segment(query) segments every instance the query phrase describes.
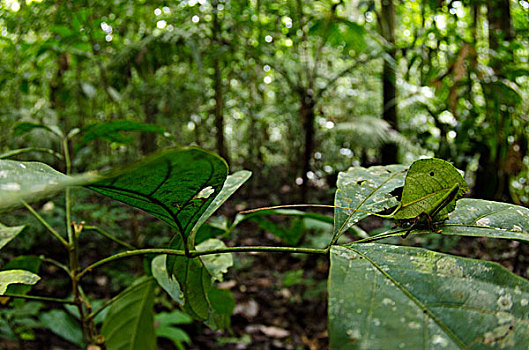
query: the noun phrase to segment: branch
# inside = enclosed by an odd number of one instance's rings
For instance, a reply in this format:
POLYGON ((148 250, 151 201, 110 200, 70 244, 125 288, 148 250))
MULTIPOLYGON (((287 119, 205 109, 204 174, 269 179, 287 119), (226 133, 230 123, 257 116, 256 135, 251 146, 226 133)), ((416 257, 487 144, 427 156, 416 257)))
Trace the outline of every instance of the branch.
POLYGON ((188 256, 190 258, 206 255, 210 255, 223 253, 246 252, 278 252, 312 254, 324 255, 328 254, 328 249, 322 249, 308 248, 288 247, 249 246, 245 247, 229 247, 220 249, 206 250, 202 251, 194 250, 190 250, 187 255, 185 251, 165 248, 152 248, 127 251, 113 255, 98 261, 90 265, 76 275, 76 279, 79 280, 86 274, 98 267, 113 261, 120 260, 128 257, 152 254, 161 254, 181 256, 188 256))
POLYGON ((91 230, 96 232, 100 234, 108 239, 113 241, 118 244, 128 249, 132 250, 136 249, 136 247, 113 236, 102 229, 96 226, 85 226, 84 228, 85 232, 87 230, 91 230))
POLYGON ((55 237, 68 249, 69 245, 67 241, 54 229, 25 201, 22 201, 22 203, 39 222, 55 237))
POLYGON ((17 294, 9 293, 5 293, 0 296, 3 297, 9 297, 30 300, 48 302, 62 303, 65 304, 75 304, 75 301, 67 299, 54 298, 50 297, 35 296, 29 295, 17 294))

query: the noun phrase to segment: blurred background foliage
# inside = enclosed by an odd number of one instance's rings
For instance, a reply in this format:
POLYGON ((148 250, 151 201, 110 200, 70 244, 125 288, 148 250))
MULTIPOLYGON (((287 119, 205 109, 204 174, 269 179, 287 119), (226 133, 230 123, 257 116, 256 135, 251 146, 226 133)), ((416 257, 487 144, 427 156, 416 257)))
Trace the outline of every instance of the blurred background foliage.
MULTIPOLYGON (((97 168, 117 160, 128 161, 166 146, 195 144, 223 155, 233 169, 246 168, 254 171, 252 195, 286 192, 296 194, 286 201, 314 200, 334 186, 337 173, 353 165, 405 163, 424 155, 448 159, 465 172, 476 197, 528 204, 527 114, 529 37, 529 2, 522 0, 407 1, 335 0, 308 1, 294 0, 246 0, 102 1, 92 0, 32 1, 2 0, 0 8, 0 124, 0 152, 28 146, 58 148, 57 140, 43 136, 46 131, 13 134, 14 125, 21 122, 55 125, 63 130, 80 129, 81 146, 76 148, 76 171, 97 168), (129 121, 92 143, 85 136, 103 123, 129 121), (145 130, 139 122, 154 126, 149 130, 131 134, 131 130, 145 130)), ((57 162, 48 154, 29 154, 18 158, 57 162)))

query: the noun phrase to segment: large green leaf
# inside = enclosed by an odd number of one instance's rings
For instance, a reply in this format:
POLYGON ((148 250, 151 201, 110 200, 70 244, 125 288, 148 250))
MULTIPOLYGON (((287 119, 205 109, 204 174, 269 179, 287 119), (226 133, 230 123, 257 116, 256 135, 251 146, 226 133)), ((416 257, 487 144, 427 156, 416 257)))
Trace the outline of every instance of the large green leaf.
POLYGON ((331 264, 329 280, 329 333, 331 349, 424 349, 428 348, 451 349, 497 348, 508 349, 525 348, 529 342, 529 282, 513 274, 498 264, 452 256, 422 249, 378 244, 357 244, 346 247, 333 246, 331 250, 331 264))
POLYGON ((2 248, 10 241, 20 233, 24 230, 25 226, 20 226, 8 227, 0 223, 0 249, 2 248))
POLYGON ((519 206, 505 203, 489 201, 478 199, 469 199, 465 198, 459 200, 454 211, 449 215, 449 219, 440 228, 442 234, 447 235, 475 236, 482 237, 513 239, 529 242, 529 209, 519 206))
POLYGON ((448 213, 455 209, 456 200, 463 196, 469 189, 467 183, 459 172, 452 164, 440 159, 433 158, 431 159, 421 159, 414 162, 410 167, 406 176, 401 201, 402 205, 395 215, 395 219, 412 219, 424 213, 428 213, 442 200, 447 196, 455 184, 459 184, 459 189, 452 200, 443 206, 434 217, 439 220, 447 219, 448 213))
POLYGON ((220 192, 202 214, 199 219, 195 224, 191 232, 191 237, 192 242, 195 242, 195 238, 197 233, 199 229, 214 212, 241 186, 251 177, 251 171, 242 170, 228 176, 220 192))
POLYGON ((106 349, 111 350, 119 350, 123 349, 136 350, 152 350, 156 349, 156 338, 154 328, 154 316, 153 312, 154 300, 154 279, 145 277, 121 293, 119 298, 112 304, 103 323, 101 333, 105 339, 106 349))
MULTIPOLYGON (((398 203, 391 192, 397 188, 403 186, 407 167, 400 165, 391 165, 383 167, 381 166, 376 166, 368 168, 358 167, 352 167, 346 172, 339 173, 335 198, 335 206, 350 208, 371 212, 379 212, 394 206, 398 203)), ((336 237, 361 220, 371 214, 350 210, 335 208, 334 227, 333 237, 336 237)))
POLYGON ((20 204, 21 200, 33 201, 62 190, 66 187, 85 184, 94 181, 98 178, 96 173, 89 173, 73 176, 67 176, 57 171, 45 164, 37 162, 24 162, 9 160, 0 160, 0 209, 9 208, 20 204))
POLYGON ((184 239, 186 240, 192 228, 220 191, 227 176, 228 167, 221 158, 211 153, 195 148, 174 149, 149 157, 135 165, 127 168, 87 187, 97 192, 145 211, 167 223, 178 230, 184 239))
POLYGON ((7 287, 11 284, 19 284, 34 285, 40 280, 39 276, 31 272, 24 270, 6 270, 4 271, 0 271, 0 295, 3 295, 6 291, 7 287))

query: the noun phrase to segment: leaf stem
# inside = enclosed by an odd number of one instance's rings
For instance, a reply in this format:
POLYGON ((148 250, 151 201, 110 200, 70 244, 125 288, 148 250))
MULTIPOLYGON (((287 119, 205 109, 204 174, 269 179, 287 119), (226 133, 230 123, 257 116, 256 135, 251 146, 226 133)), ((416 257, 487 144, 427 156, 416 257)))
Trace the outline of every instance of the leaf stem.
POLYGON ((65 304, 75 304, 74 300, 48 297, 38 296, 28 295, 9 293, 5 293, 0 296, 2 297, 6 297, 19 298, 29 300, 48 302, 62 303, 65 304))
MULTIPOLYGON (((247 246, 245 247, 229 247, 220 249, 206 250, 202 251, 194 250, 190 250, 187 256, 191 258, 200 256, 224 253, 245 252, 276 252, 310 254, 327 255, 329 250, 327 248, 323 249, 312 248, 290 247, 260 246, 247 246)), ((161 254, 182 256, 186 256, 186 252, 183 250, 179 250, 164 248, 149 248, 126 251, 113 255, 93 263, 77 274, 77 278, 80 279, 86 274, 96 268, 107 263, 129 257, 150 254, 161 254)))
POLYGON ((44 220, 27 202, 23 201, 22 202, 22 203, 28 210, 54 237, 56 237, 67 249, 69 245, 67 241, 54 229, 49 225, 49 223, 44 220))
POLYGON ((95 226, 84 226, 84 230, 91 230, 96 232, 100 234, 108 239, 113 241, 118 244, 128 249, 132 250, 137 249, 136 247, 113 236, 99 227, 95 226))
POLYGON ((63 156, 60 154, 50 149, 46 148, 39 148, 27 147, 29 148, 14 149, 16 150, 9 151, 0 155, 0 159, 3 159, 11 157, 19 154, 31 152, 38 152, 47 153, 51 155, 60 160, 63 160, 63 156))

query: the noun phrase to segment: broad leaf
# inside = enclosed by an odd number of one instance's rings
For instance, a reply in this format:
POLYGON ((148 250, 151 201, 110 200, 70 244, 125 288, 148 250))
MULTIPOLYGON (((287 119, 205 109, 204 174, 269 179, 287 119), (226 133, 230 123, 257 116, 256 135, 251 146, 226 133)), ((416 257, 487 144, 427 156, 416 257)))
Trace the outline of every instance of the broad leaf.
MULTIPOLYGON (((397 188, 403 186, 407 167, 399 165, 391 165, 383 167, 381 166, 376 166, 368 168, 358 167, 352 167, 346 172, 339 173, 334 205, 337 206, 361 210, 371 212, 379 212, 397 205, 397 200, 390 193, 397 188)), ((335 208, 334 227, 333 237, 336 237, 361 220, 371 214, 337 208, 335 208)))
POLYGON ((96 180, 98 176, 94 173, 89 173, 73 176, 67 176, 57 171, 45 164, 37 162, 24 162, 9 160, 0 160, 0 209, 8 208, 13 206, 20 205, 20 201, 25 200, 37 200, 54 193, 60 191, 69 186, 82 185, 96 180))
POLYGON ((171 340, 174 342, 178 343, 185 342, 190 344, 191 340, 185 331, 175 326, 176 325, 187 324, 192 323, 192 319, 186 314, 177 310, 175 310, 170 313, 162 313, 155 315, 155 324, 156 326, 155 331, 157 337, 163 337, 171 340))
POLYGON ((227 176, 226 180, 220 192, 214 199, 208 207, 203 213, 198 220, 194 226, 191 232, 191 237, 192 242, 195 242, 195 238, 197 233, 200 228, 213 213, 241 186, 251 177, 251 171, 241 170, 231 175, 227 176))
MULTIPOLYGON (((2 267, 2 271, 13 270, 22 270, 30 272, 36 275, 39 273, 40 266, 42 261, 39 257, 33 256, 19 256, 12 259, 6 264, 2 267)), ((6 290, 6 293, 23 294, 27 293, 32 289, 31 285, 17 284, 10 284, 6 290)), ((24 299, 14 299, 14 303, 20 304, 24 303, 24 299)))
POLYGON ((87 187, 104 195, 145 211, 167 223, 178 230, 185 240, 188 236, 190 231, 220 191, 226 178, 228 169, 226 163, 219 157, 211 153, 195 148, 174 149, 149 157, 144 161, 138 163, 87 187))
POLYGON ((42 314, 41 313, 40 319, 43 325, 54 333, 67 340, 75 344, 79 345, 83 345, 83 336, 79 321, 75 319, 72 315, 63 310, 55 309, 42 314))
POLYGON ((40 280, 39 276, 35 274, 25 270, 6 270, 4 271, 0 271, 0 295, 3 295, 6 291, 7 287, 11 284, 19 284, 34 285, 40 280))
POLYGON ((134 350, 152 350, 156 349, 156 340, 154 328, 154 317, 153 313, 154 299, 154 280, 151 278, 143 278, 135 284, 131 286, 121 293, 119 298, 112 304, 104 321, 102 326, 101 333, 105 338, 106 349, 111 350, 125 349, 134 350))
POLYGON ((346 247, 333 246, 331 250, 331 264, 329 280, 329 334, 331 348, 348 349, 402 348, 409 349, 443 348, 447 349, 480 348, 501 348, 516 349, 524 347, 529 343, 529 282, 513 274, 499 265, 494 263, 457 257, 416 248, 376 244, 357 244, 346 247))
POLYGON ((0 223, 0 249, 2 248, 10 241, 20 233, 24 230, 25 226, 20 226, 8 227, 0 223))
POLYGON ((455 235, 497 238, 514 239, 529 242, 529 209, 519 206, 506 203, 496 202, 477 199, 469 199, 465 198, 458 201, 456 208, 453 212, 449 214, 449 219, 440 228, 443 235, 455 235))
MULTIPOLYGON (((231 253, 224 253, 218 254, 204 255, 200 257, 205 267, 208 271, 214 281, 223 281, 223 274, 227 273, 228 269, 233 265, 233 259, 231 253)), ((200 251, 218 249, 226 248, 226 245, 221 240, 217 239, 209 239, 196 246, 196 250, 200 251)))
POLYGON ((412 219, 424 213, 430 213, 431 209, 441 200, 447 196, 454 184, 459 184, 459 189, 455 197, 436 214, 435 218, 439 220, 446 219, 449 212, 454 210, 457 199, 464 195, 469 189, 464 179, 457 169, 451 164, 441 159, 431 158, 433 159, 421 159, 414 162, 410 167, 406 176, 401 200, 402 206, 395 215, 395 219, 412 219))

